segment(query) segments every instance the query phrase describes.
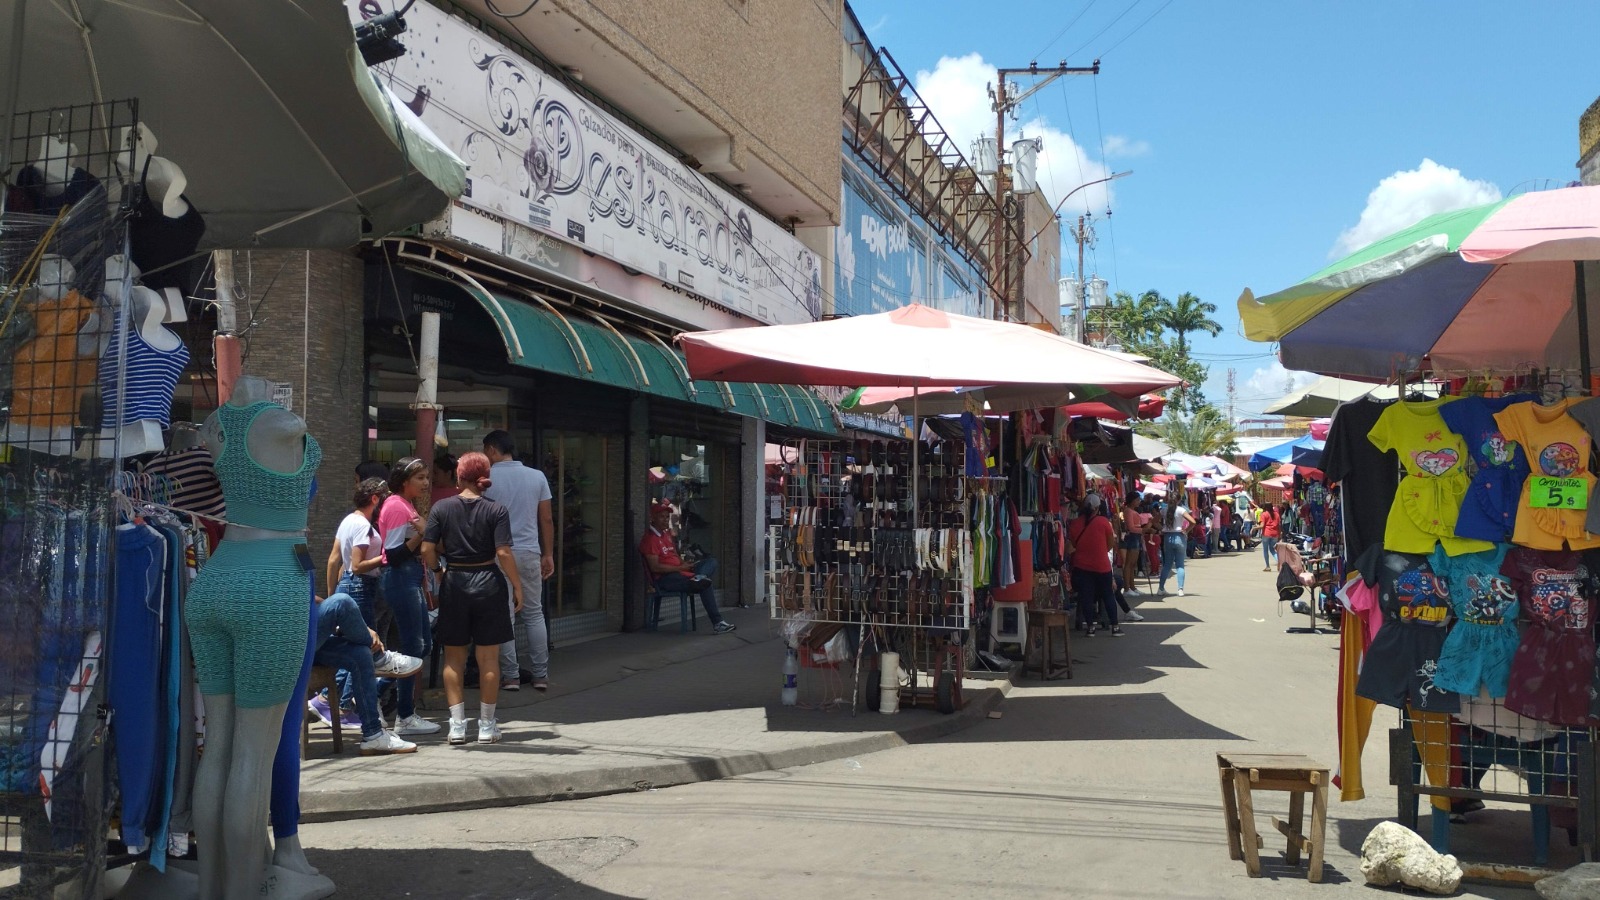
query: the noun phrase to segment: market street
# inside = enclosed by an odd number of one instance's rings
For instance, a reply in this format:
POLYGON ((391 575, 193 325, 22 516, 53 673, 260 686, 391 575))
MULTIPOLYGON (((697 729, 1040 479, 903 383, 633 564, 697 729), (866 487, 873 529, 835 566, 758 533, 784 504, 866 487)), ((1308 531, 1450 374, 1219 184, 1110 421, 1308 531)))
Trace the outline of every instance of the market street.
MULTIPOLYGON (((1285 813, 1278 794, 1257 803, 1267 878, 1253 881, 1227 856, 1214 763, 1217 749, 1302 753, 1333 764, 1336 637, 1284 634, 1271 585, 1257 552, 1190 562, 1189 595, 1139 603, 1147 622, 1129 624, 1126 637, 1074 641, 1075 679, 1046 685, 1024 677, 1000 707, 1003 717, 932 742, 827 763, 649 792, 509 808, 313 824, 301 829, 312 860, 344 890, 379 896, 542 897, 1038 897, 1042 896, 1195 897, 1307 896, 1363 892, 1356 853, 1371 827, 1394 814, 1394 790, 1385 783, 1384 737, 1393 713, 1380 707, 1364 757, 1368 799, 1330 805, 1326 883, 1313 886, 1281 864, 1282 841, 1267 826, 1267 815, 1285 813)), ((1526 814, 1491 809, 1452 830, 1458 855, 1528 863, 1526 814)), ((1531 898, 1533 892, 1468 885, 1466 895, 1531 898)), ((1561 869, 1577 860, 1558 831, 1550 865, 1561 869)))

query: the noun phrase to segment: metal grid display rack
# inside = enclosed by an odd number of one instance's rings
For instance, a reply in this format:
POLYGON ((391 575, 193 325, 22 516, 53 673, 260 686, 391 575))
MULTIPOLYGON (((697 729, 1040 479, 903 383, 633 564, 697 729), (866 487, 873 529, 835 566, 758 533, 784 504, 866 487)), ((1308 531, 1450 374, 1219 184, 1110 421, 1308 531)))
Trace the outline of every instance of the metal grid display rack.
POLYGON ((877 653, 895 650, 906 674, 901 685, 901 705, 931 705, 947 714, 959 708, 973 614, 973 552, 968 513, 970 496, 959 443, 914 446, 908 441, 796 441, 783 445, 783 460, 791 468, 783 486, 783 524, 769 526, 767 588, 772 617, 795 631, 817 625, 844 632, 852 642, 857 686, 851 705, 875 708, 878 698, 877 653))
POLYGON ((107 261, 126 253, 127 221, 136 200, 133 154, 123 138, 138 126, 136 102, 119 101, 17 114, 10 124, 3 205, 0 209, 0 574, 0 787, 0 897, 96 896, 107 859, 107 828, 113 791, 108 782, 107 723, 103 669, 114 515, 113 486, 119 460, 98 440, 101 407, 123 382, 100 383, 96 366, 126 314, 128 273, 107 261))

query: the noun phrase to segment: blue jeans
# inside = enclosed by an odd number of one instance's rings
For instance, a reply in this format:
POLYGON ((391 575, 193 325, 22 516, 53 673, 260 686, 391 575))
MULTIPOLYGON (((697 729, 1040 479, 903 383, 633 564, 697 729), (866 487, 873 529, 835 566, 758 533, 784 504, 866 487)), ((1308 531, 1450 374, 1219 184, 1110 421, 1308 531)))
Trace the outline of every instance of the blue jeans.
POLYGON ((1279 539, 1275 537, 1263 537, 1261 545, 1264 559, 1264 564, 1269 567, 1273 565, 1276 561, 1277 556, 1276 547, 1279 539))
POLYGON ((695 577, 692 579, 676 572, 656 576, 654 587, 659 591, 666 592, 686 591, 698 594, 708 619, 714 624, 722 622, 723 618, 715 598, 712 578, 719 570, 719 562, 713 557, 708 557, 693 566, 695 577))
POLYGON ((1178 589, 1183 591, 1186 577, 1186 556, 1187 544, 1185 535, 1178 533, 1163 533, 1161 548, 1162 564, 1159 580, 1159 590, 1165 592, 1167 579, 1172 572, 1176 570, 1178 589))
MULTIPOLYGON (((391 610, 399 636, 398 652, 426 660, 430 643, 429 625, 426 604, 422 592, 423 568, 419 559, 385 567, 381 580, 383 595, 391 610)), ((397 718, 404 719, 415 714, 415 686, 418 679, 414 676, 399 680, 397 688, 397 718)))
POLYGON ((377 687, 368 627, 354 599, 349 594, 335 593, 318 605, 316 612, 316 648, 314 660, 317 665, 333 667, 349 673, 348 685, 354 697, 357 712, 361 719, 363 739, 375 738, 382 728, 377 698, 377 687))

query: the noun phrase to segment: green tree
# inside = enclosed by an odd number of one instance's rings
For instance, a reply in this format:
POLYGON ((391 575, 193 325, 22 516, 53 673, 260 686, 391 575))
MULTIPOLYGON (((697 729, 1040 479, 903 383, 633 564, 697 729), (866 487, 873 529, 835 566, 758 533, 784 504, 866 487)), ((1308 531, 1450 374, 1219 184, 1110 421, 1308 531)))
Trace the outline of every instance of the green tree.
POLYGON ((1230 454, 1237 451, 1237 436, 1234 426, 1215 407, 1204 405, 1190 415, 1169 411, 1159 421, 1137 425, 1140 431, 1165 443, 1177 451, 1194 455, 1209 455, 1230 454))
POLYGON ((1162 321, 1163 311, 1169 302, 1155 290, 1148 290, 1136 297, 1126 291, 1119 291, 1114 294, 1105 314, 1113 331, 1126 346, 1144 346, 1160 340, 1166 327, 1162 321))
POLYGON ((1175 333, 1178 350, 1186 357, 1188 351, 1187 334, 1204 331, 1214 337, 1220 333, 1221 325, 1210 317, 1217 312, 1217 305, 1204 301, 1188 292, 1184 292, 1174 301, 1169 301, 1161 314, 1161 325, 1175 333))

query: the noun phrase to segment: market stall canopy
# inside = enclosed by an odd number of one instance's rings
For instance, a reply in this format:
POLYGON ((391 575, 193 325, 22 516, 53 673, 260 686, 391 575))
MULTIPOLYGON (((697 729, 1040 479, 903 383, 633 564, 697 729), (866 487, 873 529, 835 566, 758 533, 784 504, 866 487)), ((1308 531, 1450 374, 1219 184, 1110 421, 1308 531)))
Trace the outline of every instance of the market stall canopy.
MULTIPOLYGON (((1097 387, 1085 385, 1057 386, 1024 384, 981 387, 939 388, 918 392, 915 398, 919 415, 956 415, 969 409, 969 404, 991 413, 1007 413, 1021 410, 1054 408, 1087 396, 1100 397, 1094 403, 1103 408, 1120 412, 1107 418, 1124 420, 1137 409, 1138 401, 1113 395, 1097 387)), ((841 409, 880 414, 896 410, 904 414, 911 413, 914 389, 906 387, 868 387, 860 390, 840 404, 841 409)))
MULTIPOLYGON (((1237 303, 1245 333, 1251 340, 1280 342, 1282 364, 1288 368, 1377 380, 1425 370, 1437 374, 1525 371, 1534 367, 1576 369, 1581 363, 1577 306, 1581 304, 1588 319, 1597 314, 1591 297, 1600 291, 1600 265, 1588 261, 1600 259, 1600 186, 1581 186, 1519 195, 1496 203, 1435 215, 1346 257, 1288 289, 1259 298, 1247 289, 1237 303)), ((1585 337, 1592 360, 1600 349, 1592 329, 1585 337)))
POLYGON ((1325 443, 1317 440, 1308 434, 1258 452, 1252 455, 1249 461, 1249 467, 1252 472, 1257 472, 1283 464, 1296 462, 1296 453, 1302 451, 1309 453, 1314 452, 1318 462, 1325 443))
POLYGON ((1178 452, 1167 453, 1168 466, 1180 466, 1187 474, 1215 475, 1219 480, 1244 477, 1248 473, 1229 462, 1213 455, 1194 455, 1178 452))
POLYGON ((1147 420, 1159 418, 1164 411, 1166 399, 1160 395, 1148 394, 1139 398, 1137 408, 1131 417, 1126 410, 1125 404, 1115 404, 1101 400, 1094 400, 1071 403, 1058 409, 1059 414, 1073 416, 1087 416, 1115 420, 1125 420, 1132 417, 1147 420))
POLYGON ((1135 398, 1146 392, 1179 385, 1182 380, 1156 369, 1028 326, 953 314, 914 304, 890 312, 814 322, 686 333, 680 336, 692 377, 720 380, 843 386, 960 387, 983 385, 1091 386, 1118 396, 1135 398))
POLYGON ((1331 416, 1342 403, 1368 396, 1382 400, 1392 400, 1398 397, 1398 388, 1391 385, 1380 385, 1328 376, 1324 376, 1307 387, 1290 393, 1263 410, 1265 414, 1276 415, 1314 417, 1331 416))
POLYGON ((14 110, 32 112, 84 105, 137 99, 139 118, 157 138, 156 154, 178 164, 188 180, 184 192, 207 224, 201 248, 342 248, 435 218, 466 187, 465 165, 372 77, 358 49, 345 3, 280 0, 77 0, 26 3, 22 32, 17 33, 10 4, 0 19, 0 72, 21 65, 14 110))

